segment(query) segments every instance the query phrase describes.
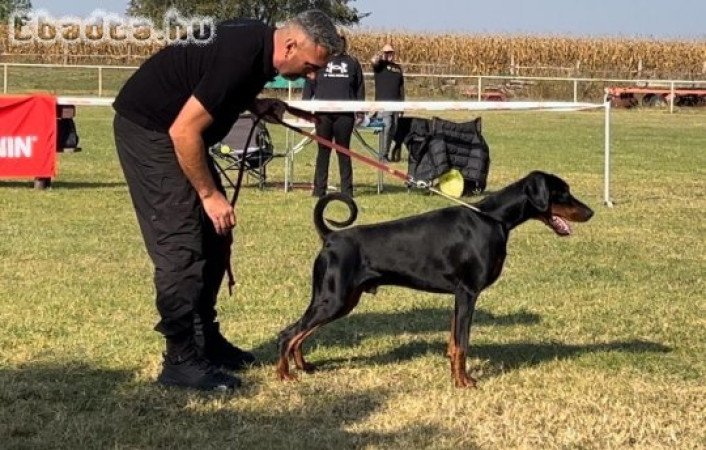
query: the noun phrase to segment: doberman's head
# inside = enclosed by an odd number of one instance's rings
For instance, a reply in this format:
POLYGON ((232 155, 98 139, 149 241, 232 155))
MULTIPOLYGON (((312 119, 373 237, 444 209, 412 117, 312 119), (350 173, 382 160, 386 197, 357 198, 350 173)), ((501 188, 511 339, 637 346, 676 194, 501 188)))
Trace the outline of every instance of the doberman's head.
POLYGON ((530 218, 540 220, 560 236, 567 236, 571 234, 571 228, 568 222, 586 222, 594 215, 593 210, 572 195, 568 184, 560 178, 554 175, 538 171, 533 171, 523 181, 523 188, 531 206, 530 218))

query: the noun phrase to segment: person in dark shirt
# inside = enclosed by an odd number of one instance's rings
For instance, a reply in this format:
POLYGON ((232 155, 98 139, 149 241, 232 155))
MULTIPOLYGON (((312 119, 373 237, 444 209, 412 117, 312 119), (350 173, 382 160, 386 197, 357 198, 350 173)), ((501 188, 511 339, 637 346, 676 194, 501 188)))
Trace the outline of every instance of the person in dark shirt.
MULTIPOLYGON (((386 44, 383 48, 381 52, 375 55, 372 60, 375 86, 375 101, 405 101, 404 76, 402 68, 399 64, 394 62, 395 56, 395 50, 390 44, 386 44)), ((382 112, 378 114, 382 119, 384 127, 383 130, 383 146, 382 153, 391 161, 400 161, 400 145, 398 142, 392 152, 390 152, 391 143, 396 131, 398 120, 400 116, 400 112, 382 112)))
POLYGON ((294 79, 324 67, 329 57, 340 51, 341 43, 331 19, 320 11, 312 10, 298 15, 276 30, 259 21, 244 19, 226 21, 216 26, 214 37, 209 43, 184 43, 167 46, 147 60, 123 86, 113 104, 115 110, 114 129, 116 147, 145 244, 155 268, 156 305, 161 319, 154 328, 166 337, 166 353, 157 383, 206 390, 227 390, 239 386, 240 380, 220 369, 237 370, 254 361, 253 355, 229 343, 220 332, 215 309, 218 291, 229 263, 232 230, 236 223, 235 211, 228 201, 213 161, 209 157, 206 149, 224 137, 245 109, 271 120, 281 119, 285 104, 271 99, 255 99, 266 83, 277 74, 294 79))
MULTIPOLYGON (((357 59, 346 53, 346 38, 341 35, 344 51, 330 60, 325 68, 321 69, 312 76, 307 78, 303 91, 303 99, 330 100, 365 100, 365 88, 362 68, 357 59)), ((356 117, 354 112, 348 113, 317 113, 316 134, 343 146, 349 148, 356 117)), ((331 149, 319 143, 315 170, 314 183, 312 195, 318 197, 325 195, 328 187, 328 177, 331 149)), ((353 178, 351 158, 338 152, 338 158, 341 188, 342 193, 353 196, 353 178)))

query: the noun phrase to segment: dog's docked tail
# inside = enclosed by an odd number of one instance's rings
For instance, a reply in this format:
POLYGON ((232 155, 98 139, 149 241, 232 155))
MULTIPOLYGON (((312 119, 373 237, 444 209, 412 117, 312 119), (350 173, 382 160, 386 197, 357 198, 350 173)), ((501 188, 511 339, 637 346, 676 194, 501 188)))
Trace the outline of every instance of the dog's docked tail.
POLYGON ((327 222, 337 228, 344 228, 354 223, 357 217, 358 211, 357 206, 351 197, 341 193, 330 193, 319 199, 315 206, 313 216, 314 224, 319 235, 322 240, 334 230, 328 227, 325 222, 327 222), (324 219, 323 214, 328 204, 333 201, 339 201, 346 204, 349 210, 349 217, 345 220, 340 222, 329 219, 324 219))

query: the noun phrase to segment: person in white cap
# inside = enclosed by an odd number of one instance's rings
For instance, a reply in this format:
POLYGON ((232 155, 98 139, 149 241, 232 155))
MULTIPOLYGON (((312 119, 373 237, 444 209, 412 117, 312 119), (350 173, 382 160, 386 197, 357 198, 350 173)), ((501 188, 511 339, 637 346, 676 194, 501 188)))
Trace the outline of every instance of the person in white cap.
MULTIPOLYGON (((405 101, 404 77, 402 67, 395 62, 395 49, 388 43, 383 46, 382 51, 373 57, 372 62, 374 74, 375 88, 375 101, 405 101)), ((383 133, 383 147, 381 150, 387 159, 393 161, 398 161, 401 159, 400 152, 401 151, 400 144, 396 144, 395 148, 390 153, 390 148, 392 140, 397 128, 397 124, 400 114, 399 112, 383 112, 378 115, 382 118, 384 126, 383 133)))

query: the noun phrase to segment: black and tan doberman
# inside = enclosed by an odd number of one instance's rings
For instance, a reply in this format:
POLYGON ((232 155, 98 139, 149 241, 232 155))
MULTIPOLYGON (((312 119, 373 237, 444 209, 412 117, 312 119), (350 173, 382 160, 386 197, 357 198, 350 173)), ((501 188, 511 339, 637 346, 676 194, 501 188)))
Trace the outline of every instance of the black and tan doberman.
POLYGON ((560 236, 572 234, 568 222, 587 222, 594 212, 571 194, 568 184, 557 176, 536 171, 476 203, 478 211, 462 206, 451 207, 393 221, 332 231, 324 222, 323 213, 329 202, 336 200, 347 203, 351 216, 344 222, 327 221, 337 227, 349 226, 356 220, 357 208, 353 200, 341 194, 331 194, 320 199, 314 208, 314 224, 324 244, 314 263, 311 302, 301 318, 279 334, 279 358, 276 371, 281 380, 296 379, 289 369, 289 358, 293 358, 297 368, 311 372, 315 367, 304 360, 301 345, 316 329, 351 312, 358 303, 362 292, 372 292, 380 285, 396 285, 429 292, 454 294, 455 304, 448 346, 452 377, 457 387, 475 386, 476 381, 466 373, 466 361, 472 317, 479 294, 499 278, 507 253, 506 247, 510 231, 530 219, 540 220, 560 236))

